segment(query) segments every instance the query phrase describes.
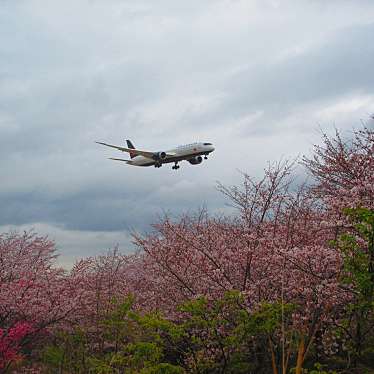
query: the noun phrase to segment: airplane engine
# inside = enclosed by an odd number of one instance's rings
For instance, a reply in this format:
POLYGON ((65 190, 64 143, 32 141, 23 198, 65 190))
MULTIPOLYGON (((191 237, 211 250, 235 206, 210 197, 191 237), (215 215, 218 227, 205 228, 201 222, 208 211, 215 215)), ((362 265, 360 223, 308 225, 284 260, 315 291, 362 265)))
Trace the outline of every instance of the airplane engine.
POLYGON ((188 160, 191 163, 189 164, 195 165, 200 164, 202 162, 203 158, 201 156, 197 156, 197 157, 192 158, 188 160))
POLYGON ((159 160, 165 159, 166 157, 166 152, 158 152, 154 154, 154 159, 159 160))

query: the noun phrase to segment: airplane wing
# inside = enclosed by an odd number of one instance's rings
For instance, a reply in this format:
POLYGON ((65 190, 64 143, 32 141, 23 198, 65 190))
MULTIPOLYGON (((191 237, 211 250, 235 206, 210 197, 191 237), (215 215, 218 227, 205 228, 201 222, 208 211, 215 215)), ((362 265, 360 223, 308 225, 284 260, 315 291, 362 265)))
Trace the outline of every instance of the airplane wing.
POLYGON ((132 160, 128 160, 119 158, 112 158, 112 157, 108 159, 118 161, 125 162, 127 164, 131 165, 135 165, 134 164, 132 160))
MULTIPOLYGON (((143 156, 147 158, 154 159, 156 152, 145 151, 141 150, 123 147, 109 144, 101 142, 96 142, 96 143, 109 147, 117 149, 123 152, 127 152, 132 154, 136 156, 139 155, 143 156)), ((168 153, 166 153, 166 156, 174 156, 174 154, 168 153)))
POLYGON ((130 160, 129 160, 118 158, 113 158, 111 157, 108 159, 113 160, 127 162, 131 161, 130 162, 132 161, 130 160))

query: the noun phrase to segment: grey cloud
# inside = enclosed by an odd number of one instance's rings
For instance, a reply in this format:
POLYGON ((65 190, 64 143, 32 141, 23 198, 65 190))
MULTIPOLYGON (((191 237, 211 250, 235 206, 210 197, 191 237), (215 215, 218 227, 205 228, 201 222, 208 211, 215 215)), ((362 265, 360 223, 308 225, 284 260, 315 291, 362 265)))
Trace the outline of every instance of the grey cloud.
POLYGON ((0 200, 3 201, 0 213, 0 225, 10 224, 15 225, 29 224, 33 222, 43 222, 57 225, 69 230, 114 231, 122 230, 129 231, 136 229, 146 230, 151 222, 156 219, 158 215, 164 212, 175 214, 179 212, 196 209, 207 200, 211 202, 219 200, 220 196, 212 197, 213 188, 200 183, 194 183, 184 180, 173 184, 151 185, 146 186, 126 184, 121 178, 121 185, 113 181, 112 185, 88 186, 76 193, 66 194, 57 197, 52 193, 46 194, 38 191, 0 194, 0 200))
POLYGON ((366 1, 322 2, 297 1, 194 1, 182 4, 170 0, 133 2, 121 1, 44 2, 36 1, 2 2, 0 8, 0 199, 2 204, 0 224, 27 225, 37 222, 68 231, 72 241, 78 238, 70 232, 109 232, 113 234, 132 228, 143 230, 163 211, 175 214, 206 204, 211 211, 223 209, 225 201, 214 189, 215 181, 232 184, 241 180, 236 168, 255 174, 260 173, 267 161, 303 153, 318 137, 318 122, 327 130, 336 119, 345 128, 374 110, 372 65, 374 48, 371 38, 374 32, 374 3, 366 1), (183 165, 179 173, 172 173, 166 165, 161 170, 132 168, 107 161, 107 157, 119 154, 94 144, 95 139, 122 144, 125 138, 131 138, 138 147, 163 150, 177 144, 199 140, 212 140, 218 148, 208 162, 200 166, 183 165))
MULTIPOLYGON (((259 122, 260 126, 273 120, 287 115, 302 105, 334 99, 354 92, 364 94, 373 94, 374 78, 370 72, 370 67, 374 58, 374 47, 370 40, 374 32, 374 24, 364 26, 352 29, 344 30, 332 40, 300 55, 280 63, 270 62, 238 74, 227 84, 226 91, 230 92, 230 96, 226 101, 222 113, 238 116, 258 110, 263 110, 265 114, 263 120, 259 122)), ((268 131, 275 131, 271 126, 268 131)))

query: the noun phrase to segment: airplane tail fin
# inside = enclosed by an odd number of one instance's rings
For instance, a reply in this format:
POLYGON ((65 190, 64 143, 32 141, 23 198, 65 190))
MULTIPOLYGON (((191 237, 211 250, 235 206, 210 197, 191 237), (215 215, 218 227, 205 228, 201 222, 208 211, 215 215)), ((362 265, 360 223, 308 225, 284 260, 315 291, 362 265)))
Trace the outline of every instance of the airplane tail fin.
MULTIPOLYGON (((128 148, 131 149, 135 149, 134 145, 133 144, 130 140, 127 139, 126 141, 127 145, 128 148)), ((133 158, 137 155, 133 153, 134 152, 129 152, 131 158, 133 158)))

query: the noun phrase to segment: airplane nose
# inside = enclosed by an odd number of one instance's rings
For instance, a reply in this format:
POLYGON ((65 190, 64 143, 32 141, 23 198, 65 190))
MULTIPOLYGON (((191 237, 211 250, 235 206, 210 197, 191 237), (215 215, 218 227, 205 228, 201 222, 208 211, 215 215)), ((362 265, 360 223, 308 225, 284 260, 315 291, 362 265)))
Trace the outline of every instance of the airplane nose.
POLYGON ((213 146, 211 146, 211 151, 212 153, 215 149, 215 147, 213 146))

